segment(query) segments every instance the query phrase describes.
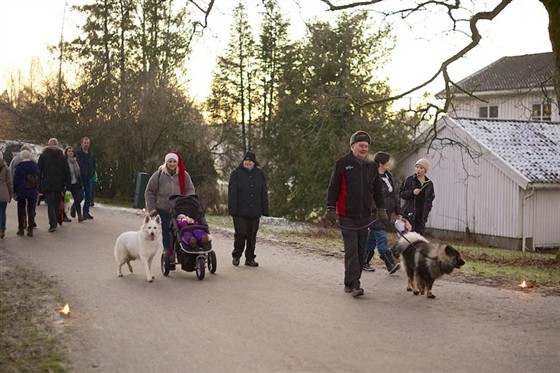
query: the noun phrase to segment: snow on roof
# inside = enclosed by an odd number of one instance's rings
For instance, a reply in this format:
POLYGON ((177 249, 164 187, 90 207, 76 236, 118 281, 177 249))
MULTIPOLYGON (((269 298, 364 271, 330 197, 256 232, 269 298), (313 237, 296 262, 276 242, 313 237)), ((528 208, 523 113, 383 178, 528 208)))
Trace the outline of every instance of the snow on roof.
POLYGON ((498 120, 463 118, 452 118, 455 122, 474 138, 503 159, 514 169, 518 171, 533 183, 560 183, 560 123, 511 120, 498 120))

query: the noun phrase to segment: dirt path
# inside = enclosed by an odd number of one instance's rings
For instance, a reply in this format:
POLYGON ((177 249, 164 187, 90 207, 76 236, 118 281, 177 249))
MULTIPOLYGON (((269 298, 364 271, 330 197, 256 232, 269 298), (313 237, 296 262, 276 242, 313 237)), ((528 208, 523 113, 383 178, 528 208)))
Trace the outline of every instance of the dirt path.
POLYGON ((339 372, 383 371, 404 372, 553 372, 560 366, 558 347, 560 332, 560 297, 491 288, 450 281, 438 281, 434 287, 435 301, 405 292, 405 275, 390 276, 380 271, 362 274, 365 297, 356 300, 342 291, 343 264, 340 259, 300 251, 272 242, 258 242, 257 249, 259 268, 232 267, 230 257, 232 233, 214 230, 214 248, 218 257, 218 271, 199 282, 195 274, 178 270, 165 277, 161 274, 158 254, 152 270, 156 277, 153 283, 146 282, 140 262, 133 263, 135 274, 117 278, 113 254, 114 241, 122 231, 138 229, 142 218, 133 211, 96 206, 92 211, 96 219, 79 224, 75 221, 52 233, 46 233, 46 206, 38 207, 39 228, 33 238, 15 236, 16 215, 15 204, 10 203, 8 219, 8 236, 3 240, 0 252, 41 270, 56 280, 65 299, 71 306, 72 316, 63 321, 70 331, 67 341, 76 372, 268 372, 272 371, 339 372))

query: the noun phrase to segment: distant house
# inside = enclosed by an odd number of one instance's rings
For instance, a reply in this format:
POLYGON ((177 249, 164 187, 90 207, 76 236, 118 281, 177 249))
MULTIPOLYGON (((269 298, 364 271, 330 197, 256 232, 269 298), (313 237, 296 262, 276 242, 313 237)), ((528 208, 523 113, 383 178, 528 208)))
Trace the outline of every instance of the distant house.
MULTIPOLYGON (((457 83, 461 88, 472 95, 467 94, 456 89, 452 92, 452 100, 448 115, 454 117, 522 120, 545 121, 556 122, 560 121, 559 108, 553 86, 554 61, 552 52, 536 54, 504 57, 457 83)), ((439 98, 443 98, 444 91, 435 95, 439 98)))
POLYGON ((485 119, 453 118, 447 116, 440 119, 436 125, 437 139, 428 146, 421 145, 426 138, 434 135, 426 132, 417 138, 419 148, 399 159, 399 166, 395 173, 400 180, 414 172, 415 161, 422 157, 428 158, 431 164, 427 176, 434 181, 436 198, 427 225, 427 231, 437 237, 457 238, 470 237, 481 243, 515 250, 560 247, 560 123, 546 122, 485 119))

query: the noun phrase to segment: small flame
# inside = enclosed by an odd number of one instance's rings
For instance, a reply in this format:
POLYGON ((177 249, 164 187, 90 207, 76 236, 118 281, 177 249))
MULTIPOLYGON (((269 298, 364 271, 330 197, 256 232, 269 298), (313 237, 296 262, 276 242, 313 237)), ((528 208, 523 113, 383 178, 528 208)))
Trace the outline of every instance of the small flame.
POLYGON ((527 286, 527 284, 525 280, 524 279, 522 283, 518 285, 520 288, 526 288, 527 286))
POLYGON ((68 315, 70 311, 69 304, 65 304, 65 306, 60 310, 60 314, 61 313, 65 315, 68 315))

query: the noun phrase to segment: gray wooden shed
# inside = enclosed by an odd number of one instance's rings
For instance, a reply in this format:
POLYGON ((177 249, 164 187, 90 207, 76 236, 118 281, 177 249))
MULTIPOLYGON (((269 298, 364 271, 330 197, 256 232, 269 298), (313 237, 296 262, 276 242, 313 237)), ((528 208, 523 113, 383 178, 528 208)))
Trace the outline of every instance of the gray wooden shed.
POLYGON ((494 246, 518 250, 525 249, 530 250, 560 247, 560 123, 511 120, 500 120, 453 118, 447 116, 440 119, 436 125, 437 139, 429 145, 422 145, 429 136, 433 137, 433 127, 415 139, 417 149, 400 157, 395 172, 399 180, 413 173, 416 160, 423 157, 428 159, 431 165, 427 175, 434 182, 436 198, 426 227, 429 234, 442 238, 473 238, 478 242, 494 246))

